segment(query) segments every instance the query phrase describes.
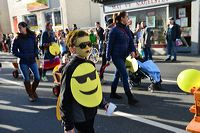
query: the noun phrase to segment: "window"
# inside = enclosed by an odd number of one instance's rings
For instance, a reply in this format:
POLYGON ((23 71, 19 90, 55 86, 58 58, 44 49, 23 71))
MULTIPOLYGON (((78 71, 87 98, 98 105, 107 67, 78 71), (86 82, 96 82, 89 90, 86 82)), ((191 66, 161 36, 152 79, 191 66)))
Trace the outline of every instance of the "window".
POLYGON ((51 22, 52 24, 52 12, 48 12, 44 14, 45 18, 45 22, 51 22))
POLYGON ((24 16, 24 20, 30 27, 31 28, 37 27, 38 25, 37 21, 37 17, 34 13, 33 15, 30 15, 24 16))
POLYGON ((56 11, 54 12, 55 26, 57 26, 61 25, 61 18, 60 11, 56 11))
POLYGON ((44 14, 45 16, 45 22, 52 22, 50 23, 54 24, 54 26, 60 26, 61 24, 61 18, 60 11, 54 11, 52 12, 48 12, 44 14), (54 17, 54 21, 53 19, 54 17))
MULTIPOLYGON (((132 20, 131 31, 132 29, 133 33, 136 27, 136 24, 142 21, 146 21, 146 25, 150 28, 153 33, 153 37, 152 44, 165 44, 165 38, 164 34, 166 26, 167 26, 166 13, 166 7, 162 7, 164 8, 159 8, 146 10, 138 11, 128 12, 129 18, 130 19, 132 20)), ((112 18, 112 14, 106 16, 106 19, 111 18, 112 18)))
POLYGON ((135 21, 137 21, 132 23, 135 24, 142 21, 146 21, 146 25, 150 28, 153 33, 153 39, 152 44, 164 44, 165 42, 165 38, 164 34, 165 28, 167 24, 166 23, 167 19, 166 21, 166 9, 164 6, 163 8, 159 8, 146 10, 140 11, 130 12, 129 15, 130 19, 132 17, 136 18, 135 21))

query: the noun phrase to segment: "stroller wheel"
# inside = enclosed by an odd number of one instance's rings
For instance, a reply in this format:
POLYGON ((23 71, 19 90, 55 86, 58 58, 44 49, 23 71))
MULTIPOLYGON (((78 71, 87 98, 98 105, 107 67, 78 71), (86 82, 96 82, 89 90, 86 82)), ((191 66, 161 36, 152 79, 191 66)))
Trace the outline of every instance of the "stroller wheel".
POLYGON ((52 90, 54 95, 57 97, 59 96, 60 90, 60 85, 56 85, 52 88, 54 89, 52 90))
POLYGON ((155 89, 156 91, 156 84, 153 83, 149 85, 148 90, 149 91, 152 93, 154 92, 155 89))
POLYGON ((152 94, 154 91, 154 89, 149 86, 148 88, 148 92, 149 90, 152 94))
POLYGON ((14 70, 12 73, 14 78, 18 78, 19 77, 19 73, 18 70, 14 70))
POLYGON ((129 82, 131 86, 131 88, 135 87, 139 87, 141 85, 141 81, 135 82, 131 80, 129 82))

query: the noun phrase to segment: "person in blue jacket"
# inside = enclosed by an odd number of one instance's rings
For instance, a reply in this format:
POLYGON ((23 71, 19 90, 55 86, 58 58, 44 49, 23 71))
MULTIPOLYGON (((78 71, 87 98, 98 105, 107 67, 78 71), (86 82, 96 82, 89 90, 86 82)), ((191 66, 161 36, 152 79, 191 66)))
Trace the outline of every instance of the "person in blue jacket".
POLYGON ((117 15, 115 19, 116 25, 110 32, 109 35, 106 56, 108 62, 110 62, 111 56, 112 58, 113 64, 115 65, 116 69, 114 80, 112 83, 111 87, 111 91, 110 98, 121 99, 122 97, 116 93, 117 86, 119 81, 119 77, 121 76, 123 84, 124 90, 128 98, 128 103, 129 105, 133 105, 137 103, 138 102, 133 96, 130 90, 129 84, 128 81, 128 75, 126 70, 125 61, 127 56, 131 54, 132 58, 136 56, 136 50, 134 45, 133 40, 130 29, 127 26, 128 19, 128 15, 124 10, 117 15))
MULTIPOLYGON (((52 28, 52 24, 51 22, 47 22, 46 25, 46 29, 42 35, 42 41, 41 39, 42 44, 42 48, 44 55, 44 60, 48 59, 52 60, 54 58, 53 54, 52 56, 49 50, 49 46, 54 42, 56 42, 55 35, 52 28)), ((48 81, 47 76, 46 78, 46 74, 47 70, 44 68, 43 67, 42 74, 42 80, 44 81, 48 81)))
POLYGON ((36 57, 38 57, 38 48, 36 40, 36 36, 34 32, 29 29, 27 24, 25 22, 21 22, 18 24, 19 32, 20 32, 14 40, 12 47, 12 51, 13 55, 19 58, 20 58, 19 65, 20 70, 22 74, 24 80, 24 84, 26 91, 29 96, 29 100, 32 102, 36 100, 38 97, 36 93, 36 89, 38 86, 40 79, 40 77, 37 63, 36 62, 36 57), (32 84, 30 82, 30 71, 28 70, 31 70, 34 76, 34 80, 32 84))

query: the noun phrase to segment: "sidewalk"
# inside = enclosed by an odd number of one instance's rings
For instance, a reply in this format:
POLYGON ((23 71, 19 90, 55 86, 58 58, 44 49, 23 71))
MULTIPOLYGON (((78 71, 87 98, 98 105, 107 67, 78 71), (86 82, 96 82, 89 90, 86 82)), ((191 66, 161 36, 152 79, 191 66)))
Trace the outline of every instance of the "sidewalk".
POLYGON ((176 62, 172 62, 168 61, 168 62, 163 61, 167 58, 166 57, 165 55, 154 55, 153 58, 155 62, 159 62, 159 63, 163 62, 164 63, 174 63, 172 64, 177 63, 175 64, 189 65, 200 66, 200 55, 184 54, 181 53, 180 55, 178 52, 177 56, 177 60, 176 62))

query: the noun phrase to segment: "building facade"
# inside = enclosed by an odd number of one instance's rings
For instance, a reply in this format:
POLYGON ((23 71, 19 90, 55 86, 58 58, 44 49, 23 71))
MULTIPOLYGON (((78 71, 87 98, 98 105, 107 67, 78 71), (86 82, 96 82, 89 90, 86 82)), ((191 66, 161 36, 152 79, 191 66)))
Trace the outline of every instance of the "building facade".
POLYGON ((96 21, 100 21, 100 15, 99 4, 91 2, 90 0, 7 0, 8 2, 8 6, 10 15, 10 19, 12 30, 14 33, 18 32, 17 24, 21 21, 23 21, 27 22, 31 29, 35 31, 44 30, 45 28, 45 23, 50 21, 53 25, 53 29, 56 31, 67 28, 71 29, 73 28, 73 24, 77 24, 78 28, 89 27, 93 27, 95 22, 96 21))
POLYGON ((58 0, 42 0, 44 1, 38 0, 6 0, 8 1, 8 5, 10 17, 10 19, 12 30, 14 33, 18 32, 18 29, 17 24, 22 21, 25 21, 29 25, 32 30, 36 31, 45 29, 45 22, 49 21, 52 22, 54 30, 62 27, 60 8, 60 4, 58 0))
POLYGON ((92 2, 90 1, 92 0, 60 0, 61 5, 62 15, 63 20, 64 28, 72 28, 73 23, 74 24, 77 24, 78 28, 83 28, 83 27, 87 28, 90 27, 94 27, 96 21, 100 21, 100 8, 99 4, 92 2))
POLYGON ((142 21, 146 21, 147 26, 151 28, 153 35, 152 48, 155 54, 165 54, 166 41, 165 39, 164 32, 166 31, 168 18, 170 17, 174 17, 177 24, 180 24, 182 32, 181 37, 183 45, 177 48, 179 52, 189 52, 193 54, 200 54, 200 0, 124 0, 123 3, 117 0, 110 0, 106 2, 106 0, 102 3, 101 12, 101 18, 102 23, 105 19, 112 17, 112 14, 124 10, 128 12, 129 16, 133 23, 130 28, 134 31, 136 27, 136 23, 142 21))
POLYGON ((9 33, 11 33, 11 27, 10 22, 8 9, 8 5, 7 0, 0 0, 0 32, 2 32, 6 34, 9 33))

